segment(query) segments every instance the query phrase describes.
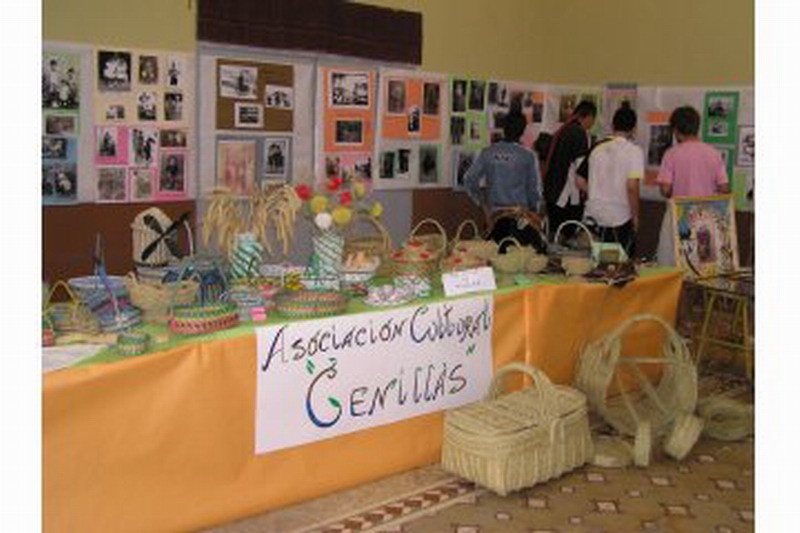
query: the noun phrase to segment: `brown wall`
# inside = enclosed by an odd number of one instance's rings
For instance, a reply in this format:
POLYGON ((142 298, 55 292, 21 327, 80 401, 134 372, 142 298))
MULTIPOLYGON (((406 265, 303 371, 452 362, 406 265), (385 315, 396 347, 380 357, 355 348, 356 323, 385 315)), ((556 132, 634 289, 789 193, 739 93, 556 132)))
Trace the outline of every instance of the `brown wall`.
MULTIPOLYGON (((123 275, 133 269, 132 252, 132 232, 130 225, 137 214, 153 204, 80 204, 72 206, 49 206, 42 209, 43 252, 43 280, 50 282, 92 274, 92 257, 97 233, 101 234, 104 245, 106 269, 109 274, 123 275)), ((195 201, 183 201, 157 204, 173 221, 184 212, 191 212, 190 225, 194 226, 195 201)), ((189 250, 183 230, 179 241, 184 250, 189 250)))

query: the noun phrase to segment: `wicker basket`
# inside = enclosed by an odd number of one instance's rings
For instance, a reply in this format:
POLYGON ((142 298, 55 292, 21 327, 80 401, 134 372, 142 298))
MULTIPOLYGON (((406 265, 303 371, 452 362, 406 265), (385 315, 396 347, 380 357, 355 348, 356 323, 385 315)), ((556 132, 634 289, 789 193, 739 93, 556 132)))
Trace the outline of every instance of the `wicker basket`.
MULTIPOLYGON (((161 237, 161 233, 147 225, 144 221, 146 217, 152 217, 162 232, 167 230, 173 223, 169 216, 157 207, 150 207, 137 215, 130 226, 132 230, 132 258, 135 266, 148 266, 152 267, 163 266, 173 260, 178 258, 174 256, 163 239, 159 242, 147 258, 142 257, 144 250, 157 239, 161 237)), ((185 226, 188 233, 188 241, 191 249, 192 243, 192 236, 188 222, 185 226)), ((189 255, 193 255, 191 250, 189 255)))
POLYGON ((529 259, 536 255, 536 251, 532 248, 523 246, 513 237, 509 236, 502 239, 497 245, 499 250, 506 241, 510 242, 515 246, 506 249, 505 253, 495 255, 491 260, 492 265, 499 273, 506 274, 514 274, 524 272, 529 259))
POLYGON ((498 245, 494 241, 481 239, 479 233, 478 227, 474 220, 470 219, 465 219, 458 227, 454 238, 451 244, 451 255, 461 257, 465 255, 475 257, 487 261, 496 255, 498 250, 498 245), (462 234, 467 227, 472 228, 473 234, 473 238, 468 240, 464 239, 462 234))
POLYGON ((381 222, 374 217, 358 213, 344 231, 345 242, 343 254, 345 258, 354 253, 363 252, 367 255, 380 257, 380 263, 375 273, 379 276, 386 276, 391 274, 391 264, 390 257, 394 248, 389 232, 381 222), (373 233, 368 233, 362 229, 363 233, 358 233, 355 228, 372 228, 373 233))
POLYGON ((477 256, 465 255, 461 256, 453 255, 442 261, 441 266, 442 272, 453 272, 486 266, 487 261, 477 256))
POLYGON ((445 230, 439 222, 432 218, 427 218, 420 221, 411 231, 405 246, 411 243, 418 243, 427 248, 432 252, 436 252, 441 256, 445 253, 447 246, 447 236, 445 230), (436 231, 432 233, 427 233, 423 234, 418 231, 427 224, 434 227, 436 231))
POLYGON ((331 316, 341 314, 347 310, 348 300, 346 294, 336 291, 297 290, 284 292, 276 297, 276 310, 280 315, 291 318, 307 318, 331 316))
POLYGON ((665 435, 679 416, 694 412, 697 400, 697 373, 686 344, 670 325, 657 316, 645 314, 635 316, 625 321, 608 335, 588 344, 581 355, 576 372, 575 385, 586 394, 590 407, 595 410, 620 433, 635 436, 641 422, 649 421, 654 439, 665 435), (656 322, 666 332, 667 338, 662 347, 661 357, 621 357, 622 337, 633 324, 646 321, 656 322), (640 390, 636 391, 624 386, 617 370, 618 364, 627 364, 639 380, 640 390), (662 364, 662 371, 658 384, 654 387, 638 364, 662 364), (609 397, 608 390, 613 378, 619 394, 609 397))
POLYGON ((143 311, 143 321, 150 322, 166 323, 171 316, 172 307, 191 304, 196 301, 200 285, 198 281, 190 279, 168 282, 141 281, 131 272, 125 280, 125 284, 130 294, 131 302, 143 311))
POLYGON ((395 276, 415 276, 427 279, 431 279, 437 275, 440 269, 440 262, 446 248, 446 234, 441 225, 433 219, 423 219, 412 231, 402 249, 397 251, 392 254, 393 271, 395 276), (418 229, 427 223, 433 225, 439 229, 439 234, 417 235, 418 229))
POLYGON ((442 453, 442 468, 488 488, 501 495, 551 479, 584 464, 592 459, 594 452, 588 421, 586 400, 583 394, 569 387, 553 385, 544 373, 528 365, 514 362, 500 369, 494 377, 488 397, 481 401, 445 413, 444 439, 442 453), (500 396, 503 377, 512 372, 523 372, 533 379, 533 386, 500 396))
POLYGON ((56 334, 74 333, 97 334, 101 330, 98 320, 74 293, 66 282, 59 279, 50 289, 45 302, 44 313, 52 322, 53 329, 56 334), (68 297, 68 301, 55 303, 51 300, 59 288, 63 288, 68 297))
POLYGON ((174 317, 168 323, 171 330, 180 334, 191 335, 204 334, 233 327, 239 324, 238 311, 235 304, 224 302, 217 302, 208 304, 183 306, 174 308, 174 317))
POLYGON ((119 355, 126 356, 136 356, 144 354, 149 349, 150 343, 150 336, 148 333, 139 331, 129 331, 118 334, 116 345, 116 350, 119 355))

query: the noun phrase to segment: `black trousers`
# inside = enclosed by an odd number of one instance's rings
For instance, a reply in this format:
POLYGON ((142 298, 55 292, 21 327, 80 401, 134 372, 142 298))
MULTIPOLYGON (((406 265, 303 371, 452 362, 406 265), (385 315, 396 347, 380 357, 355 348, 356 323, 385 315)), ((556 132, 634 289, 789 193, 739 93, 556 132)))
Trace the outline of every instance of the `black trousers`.
POLYGON ((612 227, 605 227, 597 225, 590 225, 588 226, 601 242, 611 243, 616 242, 622 246, 629 258, 633 258, 636 247, 636 235, 632 220, 630 220, 620 226, 612 227))
MULTIPOLYGON (((489 239, 499 243, 504 238, 509 236, 513 237, 523 246, 533 246, 538 252, 543 254, 547 252, 547 246, 543 241, 538 231, 529 225, 523 225, 522 230, 517 217, 511 216, 503 216, 496 221, 489 235, 489 239)), ((504 253, 507 248, 513 244, 510 241, 503 244, 500 253, 504 253)))
MULTIPOLYGON (((569 220, 582 221, 584 209, 584 204, 576 205, 567 205, 563 208, 554 203, 546 202, 548 226, 548 240, 552 241, 559 226, 563 223, 569 220)), ((560 238, 568 239, 573 236, 578 228, 571 224, 562 231, 560 238)))

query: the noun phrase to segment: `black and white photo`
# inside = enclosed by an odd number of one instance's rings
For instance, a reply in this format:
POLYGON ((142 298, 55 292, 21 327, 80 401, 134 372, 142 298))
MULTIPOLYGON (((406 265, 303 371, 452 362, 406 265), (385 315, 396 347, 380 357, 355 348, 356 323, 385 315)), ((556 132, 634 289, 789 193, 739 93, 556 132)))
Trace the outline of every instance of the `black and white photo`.
POLYGON ((737 166, 748 167, 754 166, 755 162, 755 135, 754 126, 744 125, 739 127, 738 137, 737 158, 737 166))
POLYGON ((140 84, 150 85, 151 84, 157 84, 159 77, 159 65, 157 56, 147 55, 140 55, 139 57, 138 80, 140 84))
POLYGON ((433 82, 425 82, 423 85, 423 113, 426 115, 438 115, 440 111, 440 84, 433 82))
POLYGON ((335 72, 330 72, 330 98, 329 107, 351 107, 368 108, 370 104, 369 83, 369 74, 366 72, 335 72))
POLYGON ((405 112, 406 100, 406 85, 404 81, 400 80, 389 80, 387 85, 388 99, 387 112, 390 114, 402 114, 405 112))
POLYGON ((274 139, 266 138, 264 141, 264 170, 263 175, 266 180, 286 180, 288 174, 287 170, 290 159, 289 144, 289 139, 274 139))
POLYGON ((160 141, 159 145, 163 148, 185 148, 187 145, 187 134, 185 130, 175 129, 162 129, 159 131, 160 141))
POLYGON ((266 108, 287 109, 293 109, 293 88, 288 86, 266 85, 264 89, 264 103, 266 108))
POLYGON ((67 138, 63 137, 46 137, 42 137, 42 158, 47 159, 67 159, 67 138))
POLYGON ((105 116, 106 121, 123 121, 126 117, 125 106, 120 104, 111 104, 106 107, 105 116))
POLYGON ((451 108, 453 112, 466 112, 467 96, 467 80, 455 79, 452 83, 451 108))
POLYGON ((157 93, 150 91, 140 92, 137 99, 137 116, 140 121, 157 121, 157 93))
POLYGON ((263 127, 263 106, 259 104, 254 104, 239 102, 235 102, 234 115, 235 120, 234 125, 237 128, 242 128, 259 129, 263 127))
POLYGON ((147 200, 151 198, 153 194, 153 183, 155 174, 153 168, 131 168, 129 171, 129 188, 132 200, 147 200))
POLYGON ((234 65, 220 65, 219 70, 219 93, 222 98, 231 98, 253 100, 257 99, 257 94, 256 90, 258 79, 258 69, 254 67, 234 65))
POLYGON ((45 133, 49 135, 65 135, 77 133, 77 124, 75 115, 61 115, 47 114, 45 117, 45 133))
POLYGON ((166 60, 165 85, 169 88, 175 89, 182 88, 183 86, 186 67, 184 58, 175 56, 168 56, 166 60))
POLYGON ((418 135, 420 132, 420 110, 418 106, 412 106, 408 108, 407 125, 407 130, 409 134, 414 135, 418 135))
POLYGON ((663 156, 667 149, 672 146, 672 130, 668 124, 656 124, 650 126, 650 137, 647 160, 648 166, 655 167, 660 166, 663 156))
POLYGON ((42 108, 47 109, 77 109, 79 105, 79 78, 78 74, 79 60, 73 56, 57 54, 44 54, 42 65, 42 108))
POLYGON ((393 179, 395 176, 395 151, 388 151, 386 152, 381 152, 380 157, 380 179, 393 179))
POLYGON ((98 51, 98 89, 102 92, 122 92, 131 90, 131 56, 130 52, 109 51, 98 51))
POLYGON ((97 156, 105 158, 115 158, 118 154, 118 131, 116 127, 97 127, 97 156))
POLYGON ((101 202, 125 202, 127 198, 126 175, 126 171, 125 167, 100 167, 98 170, 98 177, 97 200, 101 202))
POLYGON ((426 184, 437 183, 439 174, 438 167, 438 147, 435 145, 421 145, 419 153, 419 182, 426 184))
POLYGON ((476 120, 470 120, 469 123, 470 137, 470 142, 476 143, 481 141, 481 124, 476 120))
POLYGON ((452 116, 450 124, 450 136, 452 145, 459 145, 463 144, 465 131, 466 127, 466 119, 462 116, 452 116))
POLYGON ((158 130, 155 128, 132 128, 130 135, 130 157, 133 165, 138 166, 150 166, 154 165, 156 161, 158 138, 158 130))
POLYGON ((158 187, 158 192, 174 193, 185 192, 185 179, 184 175, 185 169, 185 154, 181 153, 172 153, 166 152, 161 154, 158 187))
POLYGON ((42 194, 49 200, 53 200, 58 202, 73 201, 77 199, 77 166, 75 163, 47 162, 42 165, 42 194))
POLYGON ((472 165, 476 156, 473 152, 456 150, 453 154, 454 184, 454 188, 458 190, 464 190, 464 177, 466 173, 472 165))
POLYGON ((397 177, 404 178, 402 177, 407 177, 410 169, 410 163, 411 149, 399 149, 397 152, 398 156, 397 177))
POLYGON ((471 80, 469 84, 469 110, 484 111, 485 89, 486 85, 484 81, 471 80))
POLYGON ((166 121, 179 121, 183 120, 183 93, 175 93, 167 92, 164 96, 164 113, 166 121))
POLYGON ((336 120, 335 125, 335 144, 363 144, 363 122, 360 120, 336 120))

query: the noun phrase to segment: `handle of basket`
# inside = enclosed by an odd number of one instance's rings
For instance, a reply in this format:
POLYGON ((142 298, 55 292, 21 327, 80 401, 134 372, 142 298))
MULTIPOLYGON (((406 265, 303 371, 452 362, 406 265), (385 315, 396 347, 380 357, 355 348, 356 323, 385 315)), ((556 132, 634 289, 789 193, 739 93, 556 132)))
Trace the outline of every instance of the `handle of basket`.
POLYGON ((187 234, 187 240, 189 248, 189 256, 192 257, 194 256, 194 252, 193 233, 190 225, 187 219, 183 219, 183 224, 186 230, 187 234))
POLYGON ((411 231, 410 236, 415 236, 417 231, 424 225, 427 223, 428 224, 434 225, 443 238, 442 245, 438 251, 441 252, 446 248, 447 242, 447 237, 446 233, 444 229, 439 222, 432 218, 425 218, 416 225, 411 231))
POLYGON ((458 227, 455 235, 453 239, 454 243, 458 242, 463 239, 462 233, 465 227, 471 227, 473 231, 473 239, 480 238, 480 233, 477 224, 474 220, 470 219, 464 219, 458 227))
POLYGON ((557 243, 562 229, 568 226, 573 225, 577 226, 585 231, 589 238, 590 245, 594 245, 594 240, 591 232, 585 225, 578 221, 574 220, 568 220, 559 225, 557 229, 553 239, 553 243, 557 243))
POLYGON ((494 399, 501 395, 503 379, 507 375, 514 372, 522 372, 530 377, 536 389, 538 397, 536 404, 539 412, 542 417, 550 417, 555 411, 555 407, 554 403, 555 393, 553 384, 544 372, 530 365, 519 362, 512 362, 505 365, 498 370, 492 380, 489 391, 487 395, 487 399, 494 399))
POLYGON ((58 280, 50 289, 46 302, 45 309, 48 309, 51 305, 51 301, 54 294, 59 287, 63 287, 65 290, 69 298, 73 304, 79 304, 80 301, 72 290, 66 282, 62 280, 58 280))
POLYGON ((391 236, 388 231, 378 219, 370 215, 358 213, 352 223, 347 226, 345 230, 345 235, 349 235, 353 232, 352 228, 355 226, 357 221, 365 221, 371 224, 377 230, 384 242, 384 247, 391 247, 391 236))
POLYGON ((620 351, 621 338, 627 330, 637 323, 649 321, 657 323, 663 328, 667 335, 670 344, 676 352, 684 347, 684 343, 673 327, 660 317, 647 313, 633 316, 625 320, 621 323, 609 334, 605 340, 605 345, 608 349, 614 346, 615 349, 610 349, 604 350, 608 357, 614 357, 613 363, 615 364, 620 351))
POLYGON ((497 247, 498 251, 500 250, 504 242, 508 241, 512 243, 518 248, 522 248, 522 246, 519 242, 515 237, 509 235, 503 238, 498 242, 497 247))

